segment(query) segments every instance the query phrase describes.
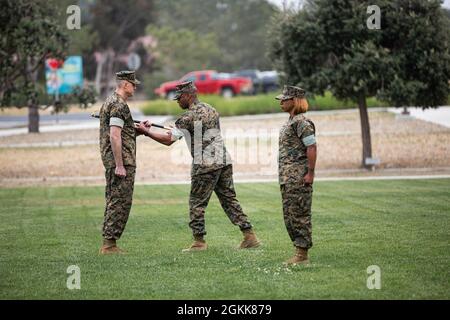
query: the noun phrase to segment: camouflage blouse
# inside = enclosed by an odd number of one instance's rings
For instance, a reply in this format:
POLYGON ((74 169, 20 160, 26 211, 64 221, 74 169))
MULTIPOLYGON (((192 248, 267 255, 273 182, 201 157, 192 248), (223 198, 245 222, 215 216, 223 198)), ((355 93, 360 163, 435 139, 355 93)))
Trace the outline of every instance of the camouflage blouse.
POLYGON ((124 166, 136 166, 136 134, 133 119, 129 108, 125 101, 117 94, 114 93, 108 97, 102 106, 100 112, 100 148, 101 156, 105 169, 116 167, 110 141, 110 126, 114 125, 122 128, 121 136, 122 138, 122 156, 124 166))
POLYGON ((279 156, 278 160, 279 168, 279 184, 297 183, 301 183, 308 170, 308 163, 306 151, 308 146, 310 146, 316 143, 315 136, 315 128, 313 122, 303 116, 302 113, 290 118, 281 128, 279 136, 279 156))
POLYGON ((217 170, 224 167, 228 164, 231 164, 231 160, 225 146, 220 130, 219 114, 215 109, 206 103, 199 102, 192 104, 189 108, 175 123, 176 127, 182 131, 185 138, 193 159, 192 163, 191 174, 193 176, 206 173, 217 170))

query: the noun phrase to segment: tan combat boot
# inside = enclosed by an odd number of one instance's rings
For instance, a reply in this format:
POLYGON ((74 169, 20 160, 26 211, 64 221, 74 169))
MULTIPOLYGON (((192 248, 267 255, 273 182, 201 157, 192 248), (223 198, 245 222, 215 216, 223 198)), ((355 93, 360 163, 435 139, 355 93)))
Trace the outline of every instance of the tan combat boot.
POLYGON ((242 230, 244 236, 244 240, 241 243, 239 247, 241 249, 255 248, 259 247, 260 243, 252 229, 242 230))
POLYGON ((205 239, 204 241, 203 236, 199 236, 195 235, 193 244, 188 248, 182 250, 182 252, 205 251, 207 249, 207 245, 205 239))
POLYGON ((100 249, 99 254, 103 255, 114 254, 125 254, 126 252, 118 247, 117 248, 116 242, 117 241, 113 240, 104 239, 102 247, 100 249))
POLYGON ((308 251, 309 250, 298 247, 296 247, 296 252, 294 256, 290 259, 283 263, 286 265, 289 265, 294 266, 298 264, 302 264, 305 265, 309 263, 308 255, 308 251))

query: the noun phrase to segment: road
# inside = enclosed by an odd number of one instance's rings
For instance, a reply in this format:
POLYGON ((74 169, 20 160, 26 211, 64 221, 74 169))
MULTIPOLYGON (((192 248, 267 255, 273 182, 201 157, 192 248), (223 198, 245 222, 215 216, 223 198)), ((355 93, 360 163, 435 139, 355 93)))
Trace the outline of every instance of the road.
MULTIPOLYGON (((40 132, 54 132, 72 130, 94 129, 99 127, 98 120, 90 117, 90 113, 84 112, 79 113, 75 113, 55 115, 44 115, 40 116, 40 132)), ((27 125, 28 121, 28 116, 0 116, 0 137, 24 134, 28 133, 27 125)), ((162 123, 169 119, 169 116, 152 116, 152 121, 156 123, 162 123)), ((145 119, 145 116, 139 111, 132 111, 132 115, 134 119, 145 119)))

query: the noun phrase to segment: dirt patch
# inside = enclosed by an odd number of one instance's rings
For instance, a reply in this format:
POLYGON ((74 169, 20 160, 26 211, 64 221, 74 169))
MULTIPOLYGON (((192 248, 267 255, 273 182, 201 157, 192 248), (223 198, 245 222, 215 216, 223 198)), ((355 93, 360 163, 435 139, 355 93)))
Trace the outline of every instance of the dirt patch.
MULTIPOLYGON (((98 145, 91 142, 98 141, 98 130, 83 130, 55 133, 47 133, 0 138, 0 181, 2 186, 31 185, 102 184, 104 171, 101 163, 98 145), (70 147, 1 148, 9 144, 20 143, 42 143, 56 141, 83 141, 87 144, 70 147)), ((388 112, 371 112, 370 117, 373 151, 373 155, 381 160, 380 169, 400 168, 450 168, 450 129, 420 120, 398 118, 388 112)), ((235 177, 277 177, 277 132, 287 117, 277 115, 267 120, 239 120, 239 118, 223 118, 221 124, 227 147, 234 161, 235 177)), ((318 176, 332 170, 358 169, 361 163, 362 151, 359 114, 355 113, 328 115, 313 114, 309 117, 315 122, 318 135, 318 159, 317 164, 318 176)), ((144 137, 138 137, 138 157, 137 183, 189 180, 191 158, 184 140, 180 141, 168 148, 144 137)))

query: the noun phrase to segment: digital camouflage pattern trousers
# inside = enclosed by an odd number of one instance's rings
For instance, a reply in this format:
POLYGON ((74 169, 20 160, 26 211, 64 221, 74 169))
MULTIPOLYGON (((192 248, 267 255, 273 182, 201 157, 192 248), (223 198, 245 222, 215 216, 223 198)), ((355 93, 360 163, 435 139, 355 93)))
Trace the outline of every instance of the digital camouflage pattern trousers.
POLYGON ((242 230, 251 229, 252 227, 247 217, 244 213, 236 197, 233 180, 233 172, 232 165, 228 165, 223 168, 210 172, 198 175, 192 176, 190 197, 189 201, 190 211, 190 221, 189 225, 193 232, 194 236, 206 235, 205 224, 205 210, 208 204, 213 191, 215 192, 225 213, 233 224, 238 226, 242 230))
POLYGON ((303 186, 299 184, 280 184, 282 199, 284 221, 289 235, 295 247, 299 247, 304 249, 308 249, 312 247, 312 234, 311 213, 312 197, 313 189, 311 185, 303 186))
POLYGON ((129 215, 132 203, 136 167, 125 166, 126 172, 126 177, 122 178, 115 175, 115 168, 106 169, 105 175, 106 181, 105 195, 106 205, 104 214, 103 233, 103 238, 109 240, 118 240, 121 236, 125 228, 129 215))

